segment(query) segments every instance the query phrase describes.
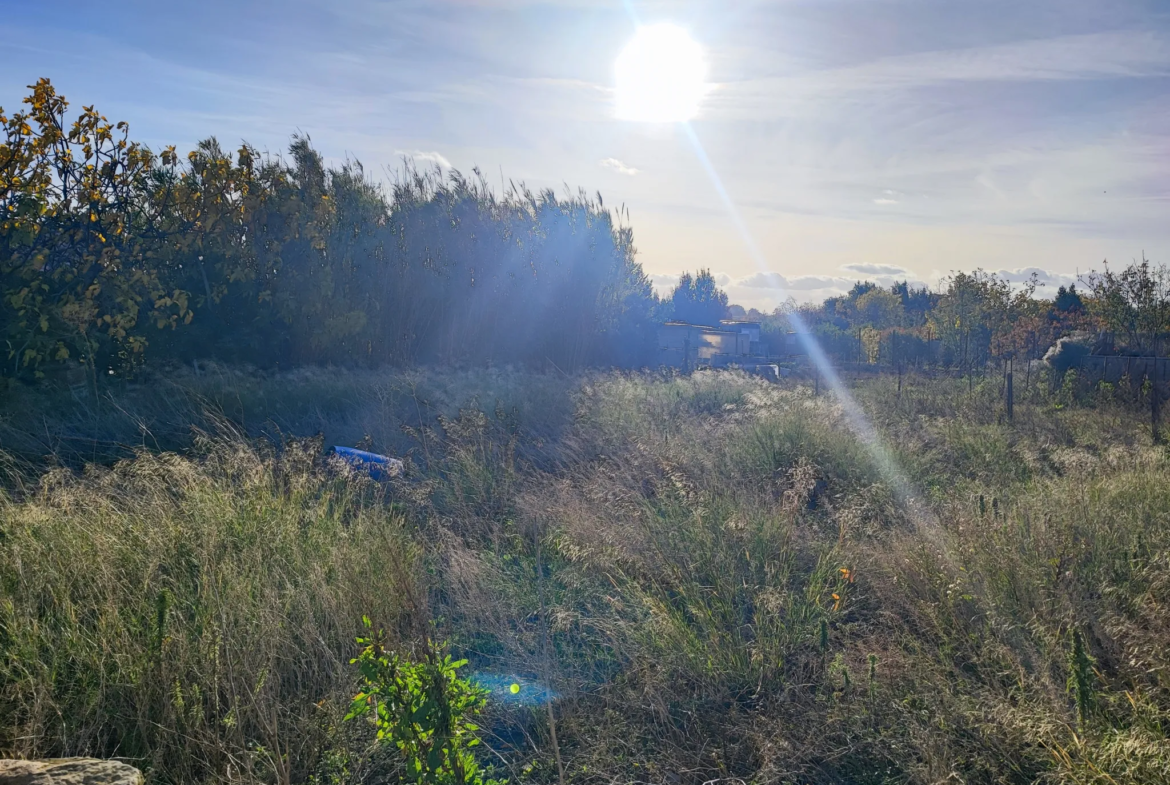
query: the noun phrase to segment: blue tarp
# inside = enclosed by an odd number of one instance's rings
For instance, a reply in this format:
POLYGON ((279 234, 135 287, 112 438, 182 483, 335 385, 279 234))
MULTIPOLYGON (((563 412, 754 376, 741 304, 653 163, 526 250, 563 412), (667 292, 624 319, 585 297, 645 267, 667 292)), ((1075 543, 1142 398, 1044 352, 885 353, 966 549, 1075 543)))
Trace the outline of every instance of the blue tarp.
POLYGON ((366 471, 370 477, 378 481, 382 481, 401 474, 403 469, 403 462, 399 459, 351 448, 340 446, 334 446, 334 453, 357 469, 366 471))

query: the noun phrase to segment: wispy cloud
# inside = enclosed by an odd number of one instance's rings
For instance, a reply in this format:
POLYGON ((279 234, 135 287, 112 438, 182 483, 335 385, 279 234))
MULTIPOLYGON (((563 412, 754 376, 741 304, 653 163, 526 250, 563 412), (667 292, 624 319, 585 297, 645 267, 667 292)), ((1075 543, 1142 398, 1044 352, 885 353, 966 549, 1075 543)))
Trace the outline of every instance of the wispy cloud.
POLYGON ((770 272, 761 272, 734 282, 735 288, 772 290, 783 291, 808 291, 838 288, 852 286, 852 279, 828 276, 806 275, 789 277, 778 273, 770 272))
POLYGON ((750 80, 722 85, 722 89, 733 97, 740 93, 795 94, 805 97, 848 91, 906 89, 958 82, 1005 82, 1163 77, 1170 74, 1170 35, 1139 29, 1033 39, 998 45, 938 50, 878 58, 857 65, 799 72, 784 76, 750 80))
POLYGON ((901 267, 893 265, 865 263, 853 263, 844 265, 840 269, 860 274, 880 276, 896 276, 905 275, 909 272, 901 267))
POLYGON ((443 168, 450 168, 453 166, 448 159, 440 153, 435 151, 409 151, 395 150, 395 156, 410 159, 417 163, 436 165, 443 168))
POLYGON ((788 288, 787 278, 779 273, 765 273, 761 272, 741 280, 737 282, 738 286, 746 288, 775 289, 784 289, 788 288))
POLYGON ((819 303, 825 299, 845 294, 863 277, 885 288, 901 280, 907 280, 913 287, 929 286, 904 268, 892 265, 859 263, 844 265, 841 269, 862 275, 829 276, 823 275, 786 275, 775 272, 760 272, 743 278, 732 280, 725 288, 732 303, 767 311, 771 311, 786 301, 801 303, 819 303))
POLYGON ((599 162, 601 166, 611 169, 621 174, 629 176, 633 176, 639 173, 638 169, 627 165, 618 159, 612 157, 603 159, 599 162))
POLYGON ((1041 38, 999 45, 929 52, 881 59, 855 68, 838 70, 832 78, 843 86, 864 87, 902 87, 960 81, 1027 81, 1164 76, 1170 73, 1170 38, 1144 29, 1041 38))

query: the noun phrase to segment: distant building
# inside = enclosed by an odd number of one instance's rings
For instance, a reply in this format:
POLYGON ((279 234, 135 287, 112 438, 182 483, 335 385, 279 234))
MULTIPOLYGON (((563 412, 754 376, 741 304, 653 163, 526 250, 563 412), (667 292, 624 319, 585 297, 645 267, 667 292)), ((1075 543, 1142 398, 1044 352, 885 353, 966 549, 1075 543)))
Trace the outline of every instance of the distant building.
POLYGON ((750 356, 751 338, 749 334, 740 331, 679 322, 667 322, 658 328, 659 363, 663 365, 689 370, 702 366, 720 366, 734 363, 750 356))
POLYGON ((658 363, 662 365, 690 370, 700 367, 720 367, 732 364, 747 367, 780 359, 795 360, 806 354, 805 341, 809 336, 792 332, 768 335, 768 341, 763 340, 761 323, 757 322, 723 319, 718 327, 671 321, 658 327, 658 363))
POLYGON ((807 354, 806 341, 811 340, 811 335, 807 333, 799 333, 790 331, 780 336, 779 354, 787 356, 798 356, 807 354))
POLYGON ((747 335, 749 340, 749 354, 754 355, 758 355, 762 354, 761 342, 761 326, 760 322, 736 320, 721 320, 721 329, 731 331, 747 335))

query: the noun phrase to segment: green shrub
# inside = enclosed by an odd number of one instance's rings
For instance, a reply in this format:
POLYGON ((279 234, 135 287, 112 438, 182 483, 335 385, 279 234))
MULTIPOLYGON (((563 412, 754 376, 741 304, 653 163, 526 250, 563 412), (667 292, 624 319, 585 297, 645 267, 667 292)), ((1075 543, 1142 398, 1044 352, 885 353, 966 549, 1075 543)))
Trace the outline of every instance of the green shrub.
MULTIPOLYGON (((357 665, 363 682, 361 691, 354 697, 346 720, 371 715, 380 742, 395 747, 401 759, 403 780, 421 785, 497 785, 498 780, 485 778, 471 749, 479 744, 478 727, 471 721, 482 711, 488 692, 456 674, 468 661, 453 659, 439 646, 428 642, 418 663, 387 650, 380 631, 376 637, 357 639, 363 650, 351 663, 357 665)), ((372 628, 369 619, 364 618, 367 629, 372 628)))

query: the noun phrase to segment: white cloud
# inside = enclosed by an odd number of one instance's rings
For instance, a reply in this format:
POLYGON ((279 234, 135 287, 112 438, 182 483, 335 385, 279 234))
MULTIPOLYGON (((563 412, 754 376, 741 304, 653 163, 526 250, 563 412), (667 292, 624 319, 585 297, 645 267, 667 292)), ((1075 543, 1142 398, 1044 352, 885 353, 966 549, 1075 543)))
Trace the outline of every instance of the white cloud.
MULTIPOLYGON (((1002 269, 993 272, 1001 278, 1013 284, 1023 284, 1028 282, 1034 274, 1038 284, 1046 289, 1055 289, 1061 286, 1068 286, 1077 282, 1077 275, 1058 273, 1035 267, 1024 267, 1026 268, 1002 269)), ((1054 296, 1055 292, 1046 292, 1042 290, 1041 294, 1054 296)))
POLYGON ((650 274, 648 277, 656 293, 660 296, 668 295, 678 284, 679 276, 672 274, 650 274))
POLYGON ((438 152, 432 151, 415 151, 409 152, 400 150, 396 150, 394 154, 398 157, 405 157, 419 163, 436 165, 443 168, 452 168, 450 161, 444 156, 438 152))
POLYGON ((788 288, 787 280, 783 275, 776 273, 765 273, 761 272, 736 282, 736 286, 748 288, 773 289, 784 289, 788 288))
POLYGON ((868 275, 885 276, 902 276, 908 274, 907 270, 901 267, 887 264, 855 263, 843 265, 841 269, 851 272, 868 275))
POLYGON ((638 169, 629 166, 618 159, 612 157, 604 159, 599 162, 601 166, 611 169, 621 174, 629 176, 633 176, 639 173, 638 169))
MULTIPOLYGON (((925 277, 899 265, 873 263, 852 263, 841 266, 842 275, 786 275, 778 272, 764 271, 738 278, 719 272, 714 273, 717 283, 729 295, 729 303, 768 312, 790 300, 799 303, 819 303, 826 299, 846 294, 861 280, 868 280, 885 289, 904 280, 912 288, 945 289, 948 274, 935 270, 925 277)), ((1040 285, 1036 296, 1051 298, 1059 286, 1067 286, 1077 282, 1077 276, 1037 267, 987 270, 1007 281, 1016 289, 1020 288, 1035 274, 1040 285)), ((659 296, 668 294, 678 282, 678 275, 654 274, 648 276, 659 296)))
MULTIPOLYGON (((857 277, 808 275, 788 276, 772 272, 762 272, 729 282, 724 288, 728 292, 730 302, 744 307, 770 311, 789 299, 802 303, 819 303, 828 298, 846 294, 858 281, 857 277)), ((911 287, 937 289, 939 284, 946 288, 945 280, 947 276, 936 270, 928 278, 934 281, 934 285, 922 280, 910 271, 894 265, 872 264, 851 264, 842 266, 843 270, 864 274, 867 279, 885 288, 906 279, 911 287)), ((1077 276, 1036 267, 989 270, 1008 282, 1017 290, 1035 274, 1040 287, 1037 291, 1036 297, 1052 298, 1059 286, 1068 286, 1077 282, 1077 276)))
POLYGON ((894 190, 886 189, 881 193, 883 194, 873 200, 874 204, 883 205, 887 205, 898 204, 900 194, 894 190))
POLYGON ((810 275, 804 275, 788 279, 788 289, 799 291, 812 291, 828 289, 845 291, 852 286, 854 280, 846 278, 810 275))

